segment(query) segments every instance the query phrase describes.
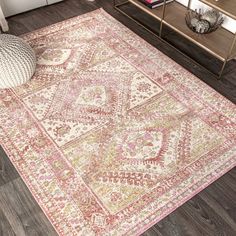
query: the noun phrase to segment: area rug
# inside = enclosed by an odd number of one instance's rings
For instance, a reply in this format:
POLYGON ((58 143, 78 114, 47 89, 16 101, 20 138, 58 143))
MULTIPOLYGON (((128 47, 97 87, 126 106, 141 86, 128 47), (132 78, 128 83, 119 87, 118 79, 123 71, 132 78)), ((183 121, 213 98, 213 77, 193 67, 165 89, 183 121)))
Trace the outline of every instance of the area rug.
POLYGON ((236 106, 230 102, 190 73, 129 30, 103 10, 99 9, 95 11, 33 32, 22 37, 35 49, 37 56, 37 70, 32 80, 26 84, 14 89, 0 90, 0 143, 39 204, 58 233, 65 236, 74 235, 90 236, 95 235, 139 235, 232 168, 236 165, 236 106))

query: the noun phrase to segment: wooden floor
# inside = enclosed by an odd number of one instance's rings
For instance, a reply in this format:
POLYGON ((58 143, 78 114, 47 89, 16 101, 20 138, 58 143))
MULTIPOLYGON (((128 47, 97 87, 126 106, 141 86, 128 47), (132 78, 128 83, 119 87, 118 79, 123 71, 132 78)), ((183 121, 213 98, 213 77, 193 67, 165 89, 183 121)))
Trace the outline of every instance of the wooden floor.
MULTIPOLYGON (((232 236, 236 236, 236 167, 207 188, 143 234, 145 236, 232 236)), ((89 2, 85 0, 68 0, 63 2, 9 18, 10 33, 17 35, 23 34, 65 19, 82 14, 100 7, 102 7, 121 22, 173 59, 196 75, 202 80, 229 99, 235 103, 236 101, 236 62, 232 61, 226 68, 222 80, 218 81, 204 69, 194 64, 188 59, 148 33, 136 24, 113 9, 110 0, 98 0, 94 2, 89 2)), ((21 236, 52 236, 57 235, 53 228, 33 198, 31 194, 1 148, 0 149, 0 236, 8 236, 12 235, 21 236)), ((201 63, 210 65, 210 68, 215 70, 219 69, 219 62, 210 57, 201 51, 195 50, 195 48, 177 35, 171 33, 169 38, 182 45, 188 53, 192 53, 201 63)), ((132 7, 127 7, 127 10, 135 16, 142 18, 149 24, 153 22, 147 17, 142 14, 132 7)))

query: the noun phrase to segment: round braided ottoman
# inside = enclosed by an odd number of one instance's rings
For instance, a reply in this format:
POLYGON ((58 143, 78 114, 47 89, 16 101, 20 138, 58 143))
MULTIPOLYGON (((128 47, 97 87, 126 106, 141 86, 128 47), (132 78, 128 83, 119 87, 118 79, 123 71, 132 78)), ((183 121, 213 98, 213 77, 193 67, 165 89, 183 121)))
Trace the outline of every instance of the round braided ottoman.
POLYGON ((12 35, 4 34, 0 34, 0 89, 8 88, 17 86, 22 84, 26 82, 31 78, 35 71, 36 65, 36 59, 35 54, 33 50, 30 45, 25 42, 20 38, 12 35))

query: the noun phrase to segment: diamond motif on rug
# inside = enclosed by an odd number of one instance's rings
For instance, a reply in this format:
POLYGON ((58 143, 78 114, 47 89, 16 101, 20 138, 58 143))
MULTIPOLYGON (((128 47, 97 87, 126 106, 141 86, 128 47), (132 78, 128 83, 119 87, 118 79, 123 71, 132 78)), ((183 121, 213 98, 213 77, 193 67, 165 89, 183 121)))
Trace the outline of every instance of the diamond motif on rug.
POLYGON ((152 97, 160 93, 161 93, 162 89, 156 84, 153 82, 147 77, 141 73, 139 72, 137 72, 132 75, 131 85, 130 104, 130 108, 133 108, 143 103, 148 100, 152 97))
POLYGON ((69 57, 71 53, 71 50, 69 49, 48 49, 44 51, 38 59, 37 62, 37 64, 42 65, 59 65, 64 63, 69 57))
POLYGON ((88 86, 82 88, 80 93, 75 103, 77 105, 81 105, 94 106, 101 107, 105 105, 106 103, 106 94, 105 87, 103 86, 88 86))

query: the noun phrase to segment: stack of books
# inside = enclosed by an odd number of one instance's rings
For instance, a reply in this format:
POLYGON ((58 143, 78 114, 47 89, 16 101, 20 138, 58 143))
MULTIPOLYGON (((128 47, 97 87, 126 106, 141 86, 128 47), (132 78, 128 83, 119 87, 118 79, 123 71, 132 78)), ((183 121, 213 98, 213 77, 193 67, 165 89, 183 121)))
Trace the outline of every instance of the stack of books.
MULTIPOLYGON (((148 7, 152 9, 160 6, 164 4, 164 0, 138 0, 143 3, 148 7)), ((171 2, 174 0, 166 0, 166 4, 171 2)))

